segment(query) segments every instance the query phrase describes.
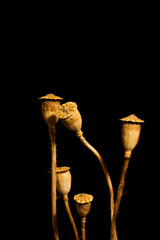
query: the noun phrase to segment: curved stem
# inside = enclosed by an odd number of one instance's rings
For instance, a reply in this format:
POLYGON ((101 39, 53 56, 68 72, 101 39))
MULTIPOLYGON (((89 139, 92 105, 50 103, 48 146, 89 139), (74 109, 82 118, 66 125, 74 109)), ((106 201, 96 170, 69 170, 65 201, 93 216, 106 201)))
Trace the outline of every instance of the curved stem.
POLYGON ((56 131, 54 126, 53 128, 49 128, 49 133, 51 141, 51 147, 52 163, 52 194, 52 221, 54 234, 55 240, 59 240, 59 237, 57 223, 57 217, 56 200, 56 142, 55 137, 56 131))
POLYGON ((83 136, 82 130, 76 133, 76 134, 80 139, 83 144, 90 150, 91 150, 98 159, 101 165, 104 172, 107 183, 109 188, 110 196, 110 207, 111 221, 112 221, 114 210, 114 193, 112 184, 110 176, 107 168, 105 163, 103 159, 96 149, 90 144, 89 144, 83 136))
POLYGON ((68 195, 63 195, 63 198, 66 210, 68 215, 74 231, 75 237, 76 240, 80 240, 77 229, 75 223, 75 222, 72 215, 69 205, 68 199, 68 195))
POLYGON ((116 232, 116 220, 118 212, 120 205, 121 200, 123 192, 123 190, 125 182, 125 178, 129 163, 130 158, 124 158, 124 163, 121 175, 120 182, 118 187, 117 196, 116 198, 114 211, 113 220, 111 226, 111 240, 115 240, 117 239, 116 232))
POLYGON ((82 217, 81 220, 81 228, 82 236, 82 240, 83 240, 87 239, 85 237, 85 229, 86 217, 82 217))

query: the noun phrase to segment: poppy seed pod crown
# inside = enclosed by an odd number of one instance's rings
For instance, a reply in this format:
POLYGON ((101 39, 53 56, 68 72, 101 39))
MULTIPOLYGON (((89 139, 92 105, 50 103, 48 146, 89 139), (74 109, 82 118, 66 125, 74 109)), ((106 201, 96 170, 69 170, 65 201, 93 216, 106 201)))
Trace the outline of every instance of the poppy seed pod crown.
POLYGON ((141 129, 141 123, 145 122, 144 121, 138 118, 133 114, 132 114, 127 117, 120 119, 123 122, 122 127, 121 138, 122 136, 122 143, 125 150, 125 154, 124 157, 129 157, 130 159, 133 150, 136 146, 138 143, 140 135, 141 129))
POLYGON ((77 108, 77 104, 73 102, 67 102, 59 107, 57 112, 57 116, 61 119, 62 123, 70 130, 76 133, 80 131, 82 127, 82 119, 80 114, 77 108))
POLYGON ((40 97, 39 100, 41 100, 41 105, 42 115, 45 121, 49 127, 51 127, 55 126, 55 125, 58 121, 58 117, 56 113, 60 105, 60 100, 62 100, 64 99, 53 94, 47 94, 47 95, 40 97))

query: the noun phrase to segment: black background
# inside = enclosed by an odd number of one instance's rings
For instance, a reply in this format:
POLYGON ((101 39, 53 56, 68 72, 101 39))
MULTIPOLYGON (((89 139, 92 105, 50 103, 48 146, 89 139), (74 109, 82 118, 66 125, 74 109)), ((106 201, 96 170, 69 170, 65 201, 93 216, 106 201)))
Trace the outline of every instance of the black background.
MULTIPOLYGON (((125 16, 114 8, 106 13, 101 13, 103 7, 94 12, 90 9, 82 14, 77 11, 66 12, 60 8, 58 14, 38 5, 33 7, 27 6, 13 13, 11 18, 6 18, 7 25, 5 29, 3 50, 4 54, 2 67, 4 71, 2 91, 4 95, 1 101, 7 104, 6 111, 7 134, 4 142, 6 147, 6 166, 7 172, 4 177, 9 195, 7 203, 6 224, 14 236, 21 239, 53 239, 51 219, 51 177, 50 168, 51 164, 50 143, 47 126, 42 118, 39 97, 51 93, 63 97, 62 103, 69 101, 76 102, 83 119, 82 130, 86 138, 101 154, 108 168, 116 194, 123 163, 123 156, 124 152, 121 142, 121 123, 119 119, 133 113, 145 121, 143 125, 139 142, 133 153, 127 174, 125 186, 117 222, 118 239, 143 239, 150 234, 156 233, 152 225, 157 206, 156 193, 158 180, 156 173, 158 158, 156 143, 158 134, 159 98, 158 87, 158 65, 157 58, 159 50, 157 44, 156 16, 152 17, 141 10, 133 14, 131 11, 125 12, 125 16)), ((60 121, 56 124, 57 160, 58 166, 70 166, 72 177, 72 187, 68 200, 80 234, 80 221, 73 199, 74 195, 81 192, 86 192, 94 196, 90 213, 87 218, 86 229, 86 239, 98 240, 109 239, 110 231, 109 193, 103 172, 95 156, 86 148, 81 143, 76 136, 62 125, 60 121)), ((62 198, 58 193, 57 198, 58 230, 61 240, 74 239, 73 231, 64 207, 62 198)))

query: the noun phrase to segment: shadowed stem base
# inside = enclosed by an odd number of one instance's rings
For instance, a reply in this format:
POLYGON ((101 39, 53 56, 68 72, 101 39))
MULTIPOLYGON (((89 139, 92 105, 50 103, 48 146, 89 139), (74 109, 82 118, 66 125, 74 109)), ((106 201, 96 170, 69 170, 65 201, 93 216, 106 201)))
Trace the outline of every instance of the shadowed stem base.
POLYGON ((69 205, 68 199, 68 195, 63 195, 63 198, 66 210, 71 223, 74 231, 75 237, 76 240, 80 240, 77 229, 75 223, 75 222, 72 215, 69 205))

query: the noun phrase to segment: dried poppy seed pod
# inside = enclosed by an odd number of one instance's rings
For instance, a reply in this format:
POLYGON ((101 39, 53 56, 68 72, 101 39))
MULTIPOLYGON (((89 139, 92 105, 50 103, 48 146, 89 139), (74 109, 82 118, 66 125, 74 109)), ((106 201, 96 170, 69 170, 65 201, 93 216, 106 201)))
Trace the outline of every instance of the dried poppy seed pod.
POLYGON ((61 120, 64 125, 70 130, 76 133, 80 131, 82 127, 82 119, 80 114, 77 108, 77 104, 73 102, 67 102, 59 107, 57 114, 58 116, 61 120))
POLYGON ((122 127, 121 135, 122 139, 122 143, 125 150, 125 154, 124 157, 129 158, 130 158, 133 150, 135 148, 138 143, 140 135, 141 129, 141 123, 145 122, 144 121, 138 118, 133 114, 132 114, 128 116, 128 117, 120 119, 123 122, 122 127))
POLYGON ((45 121, 49 127, 53 127, 57 123, 59 118, 58 117, 56 113, 57 113, 57 111, 60 106, 60 100, 62 100, 64 99, 53 94, 46 94, 48 95, 39 98, 39 100, 41 100, 42 101, 41 105, 42 115, 45 121))
POLYGON ((56 168, 57 182, 57 189, 61 195, 66 195, 70 192, 71 186, 71 174, 69 170, 70 170, 70 167, 69 167, 63 166, 65 167, 58 167, 56 168))
POLYGON ((82 193, 80 194, 78 194, 74 196, 74 200, 76 201, 76 205, 79 216, 80 214, 81 220, 81 226, 82 240, 85 240, 86 238, 85 233, 86 233, 85 229, 86 217, 90 211, 91 205, 92 199, 93 201, 93 196, 88 194, 82 193))
POLYGON ((57 182, 57 188, 59 193, 64 196, 64 195, 68 195, 69 191, 70 193, 71 185, 71 174, 69 170, 70 170, 70 167, 65 167, 65 166, 63 167, 58 167, 56 168, 57 182))
POLYGON ((56 168, 57 182, 57 188, 59 192, 63 197, 64 202, 67 213, 71 223, 74 231, 75 237, 76 240, 80 240, 78 233, 73 216, 72 215, 69 205, 68 196, 68 194, 71 188, 71 178, 70 169, 71 168, 63 166, 65 167, 58 167, 56 168))
POLYGON ((80 194, 78 194, 74 196, 74 200, 76 201, 76 205, 78 213, 81 217, 86 217, 90 211, 91 205, 92 200, 93 202, 93 196, 88 194, 82 193, 80 194))

